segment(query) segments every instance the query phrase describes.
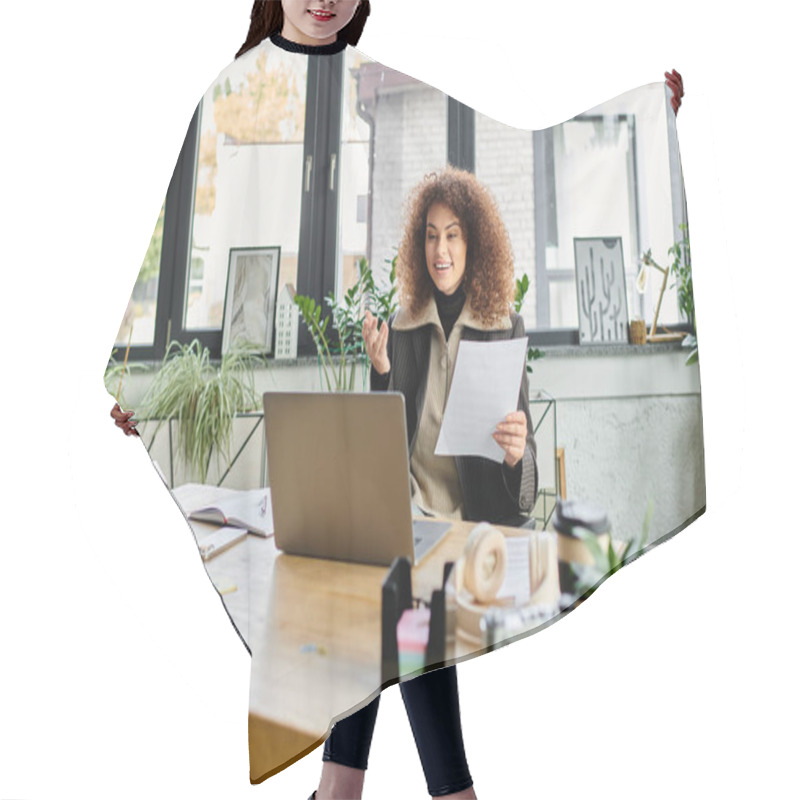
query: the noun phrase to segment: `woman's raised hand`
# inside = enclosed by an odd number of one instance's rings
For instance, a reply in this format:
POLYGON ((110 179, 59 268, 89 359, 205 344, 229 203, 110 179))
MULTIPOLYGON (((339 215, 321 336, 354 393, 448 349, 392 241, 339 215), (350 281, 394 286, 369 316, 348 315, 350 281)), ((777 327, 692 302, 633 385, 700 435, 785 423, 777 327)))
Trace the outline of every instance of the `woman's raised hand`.
POLYGON ((367 310, 362 329, 362 333, 366 350, 372 365, 379 374, 387 374, 390 370, 390 363, 387 348, 389 326, 386 322, 382 323, 379 328, 380 321, 367 310))
POLYGON ((506 452, 505 461, 510 467, 514 467, 521 459, 525 451, 527 432, 527 420, 524 412, 519 410, 509 414, 498 424, 493 436, 495 440, 506 452))
POLYGON ((115 421, 115 425, 121 429, 128 436, 133 435, 138 437, 139 434, 135 427, 138 421, 132 419, 134 411, 122 411, 118 403, 115 403, 110 414, 115 421))

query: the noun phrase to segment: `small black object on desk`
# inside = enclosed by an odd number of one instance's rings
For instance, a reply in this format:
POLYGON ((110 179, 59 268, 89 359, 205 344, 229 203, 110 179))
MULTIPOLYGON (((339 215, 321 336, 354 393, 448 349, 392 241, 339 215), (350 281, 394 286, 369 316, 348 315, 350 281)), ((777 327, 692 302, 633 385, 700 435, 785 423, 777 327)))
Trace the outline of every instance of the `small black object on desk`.
MULTIPOLYGON (((399 655, 397 641, 397 625, 404 611, 413 607, 414 603, 411 590, 411 567, 409 559, 405 557, 397 557, 393 562, 382 585, 381 634, 381 684, 382 688, 399 681, 399 655)), ((430 617, 428 643, 426 648, 425 663, 426 670, 443 666, 445 654, 446 626, 445 584, 453 567, 453 562, 446 562, 443 569, 442 588, 433 591, 430 604, 430 617)))

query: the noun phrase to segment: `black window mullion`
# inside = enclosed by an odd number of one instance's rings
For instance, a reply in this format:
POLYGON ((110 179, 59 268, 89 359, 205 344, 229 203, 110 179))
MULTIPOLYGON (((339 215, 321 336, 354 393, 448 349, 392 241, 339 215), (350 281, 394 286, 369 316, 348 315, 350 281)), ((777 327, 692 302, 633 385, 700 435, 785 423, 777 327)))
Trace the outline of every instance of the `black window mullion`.
POLYGON ((156 304, 153 345, 135 345, 130 348, 129 361, 153 361, 162 359, 168 343, 168 334, 171 327, 173 339, 177 329, 174 324, 170 327, 170 319, 175 319, 175 310, 177 286, 174 265, 179 262, 180 240, 182 227, 180 216, 186 210, 182 208, 182 198, 185 194, 185 180, 193 181, 194 168, 192 163, 196 152, 196 138, 200 107, 199 105, 191 121, 168 186, 164 204, 164 214, 156 304))
POLYGON ((322 59, 321 69, 327 90, 324 95, 326 100, 326 106, 322 118, 327 124, 321 127, 322 158, 320 159, 321 197, 324 193, 324 220, 321 257, 322 271, 322 296, 336 292, 337 280, 336 272, 339 253, 339 185, 342 166, 341 138, 343 90, 344 52, 322 59))
POLYGON ((183 165, 182 153, 185 148, 185 141, 166 193, 158 286, 153 352, 151 357, 155 359, 163 358, 167 344, 167 336, 174 294, 174 274, 170 265, 174 263, 175 242, 177 225, 176 221, 179 203, 178 197, 183 165))
POLYGON ((188 289, 191 266, 190 262, 194 206, 194 198, 199 140, 199 125, 202 108, 202 101, 198 106, 192 119, 179 159, 179 178, 176 188, 176 206, 178 213, 173 216, 174 233, 169 256, 173 278, 170 308, 170 339, 185 344, 195 339, 208 348, 212 358, 220 358, 222 333, 219 329, 186 330, 185 325, 185 311, 188 298, 188 289))
POLYGON ((543 329, 537 328, 528 331, 528 336, 529 344, 533 347, 552 347, 568 345, 580 345, 578 328, 551 328, 543 329))
POLYGON ((548 234, 550 227, 550 210, 548 201, 551 193, 555 197, 555 186, 548 187, 548 183, 552 176, 547 168, 546 149, 547 130, 534 130, 533 135, 534 161, 534 221, 536 309, 536 330, 549 329, 550 321, 550 303, 549 278, 546 263, 546 249, 548 234))
MULTIPOLYGON (((324 103, 324 87, 321 82, 320 69, 322 59, 308 55, 307 84, 301 194, 300 237, 298 247, 297 291, 300 295, 313 297, 318 304, 322 304, 322 269, 320 259, 321 248, 319 232, 322 212, 317 197, 320 182, 319 177, 320 146, 318 141, 324 103)), ((316 350, 313 339, 306 326, 300 323, 298 334, 298 355, 315 354, 316 350)))
MULTIPOLYGON (((633 212, 631 222, 631 234, 636 262, 627 266, 625 273, 627 278, 628 273, 636 273, 638 269, 638 254, 642 253, 641 236, 641 215, 639 189, 639 169, 640 157, 636 132, 636 121, 634 113, 625 116, 628 125, 629 133, 628 168, 628 190, 633 206, 633 212)), ((644 296, 639 296, 634 292, 634 303, 636 313, 645 316, 645 305, 644 296)))
MULTIPOLYGON (((344 55, 340 53, 332 56, 309 56, 303 176, 301 220, 298 259, 298 294, 314 297, 327 316, 328 310, 323 298, 335 292, 338 244, 338 189, 341 164, 341 111, 344 55), (331 168, 335 157, 335 171, 331 168)), ((315 354, 316 350, 313 340, 305 326, 301 324, 299 332, 298 354, 315 354)), ((329 325, 329 338, 334 334, 329 325)))
POLYGON ((447 162, 453 166, 475 173, 475 114, 474 109, 448 96, 447 123, 447 162))

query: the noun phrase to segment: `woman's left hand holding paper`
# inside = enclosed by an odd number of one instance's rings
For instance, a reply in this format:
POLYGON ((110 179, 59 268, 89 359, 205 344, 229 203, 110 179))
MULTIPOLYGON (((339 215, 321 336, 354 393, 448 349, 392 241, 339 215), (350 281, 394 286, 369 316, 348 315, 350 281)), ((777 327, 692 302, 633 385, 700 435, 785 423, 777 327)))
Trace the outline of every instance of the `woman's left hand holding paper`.
POLYGON ((522 458, 525 450, 527 439, 527 420, 524 412, 519 410, 509 414, 498 424, 493 436, 495 440, 506 452, 505 461, 510 467, 514 467, 522 458))

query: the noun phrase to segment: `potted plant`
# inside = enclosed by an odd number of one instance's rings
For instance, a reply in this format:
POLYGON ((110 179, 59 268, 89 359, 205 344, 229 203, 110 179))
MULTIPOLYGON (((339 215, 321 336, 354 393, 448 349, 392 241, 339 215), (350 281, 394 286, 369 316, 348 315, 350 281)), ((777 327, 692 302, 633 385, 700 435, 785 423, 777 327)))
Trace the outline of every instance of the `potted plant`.
POLYGON ((590 553, 593 561, 592 565, 574 563, 570 565, 575 580, 572 592, 577 599, 584 599, 590 596, 603 581, 639 555, 647 539, 653 513, 653 503, 651 498, 648 505, 640 535, 622 545, 614 543, 610 537, 606 548, 598 544, 597 537, 593 532, 577 526, 571 529, 571 534, 582 541, 590 553))
POLYGON ((170 343, 161 366, 136 411, 137 418, 158 420, 148 450, 162 426, 172 420, 178 421, 177 453, 194 477, 202 483, 207 477, 212 451, 216 451, 218 461, 223 454, 230 463, 230 442, 234 416, 238 413, 258 409, 259 401, 254 384, 254 369, 257 364, 265 364, 264 359, 250 344, 238 343, 226 353, 218 364, 212 363, 208 349, 195 339, 190 344, 170 343))
POLYGON ((695 324, 695 313, 688 229, 687 224, 680 224, 680 228, 683 233, 681 241, 675 243, 666 251, 674 259, 669 266, 663 267, 654 261, 650 248, 640 257, 641 267, 636 283, 637 292, 644 293, 646 282, 646 267, 653 267, 662 273, 663 278, 650 333, 647 337, 646 341, 667 341, 679 338, 682 339, 682 346, 691 349, 686 360, 687 365, 695 363, 698 359, 697 342, 695 324), (689 323, 690 331, 689 335, 669 332, 662 334, 656 334, 657 320, 668 278, 671 274, 675 279, 669 288, 676 288, 679 310, 689 323))
POLYGON ((317 304, 313 298, 300 295, 294 296, 301 315, 316 345, 321 372, 328 391, 354 391, 357 368, 367 360, 361 332, 367 308, 371 308, 379 319, 386 323, 397 308, 396 293, 396 255, 391 261, 387 260, 391 265, 388 288, 379 288, 365 258, 359 261, 359 276, 353 287, 346 291, 341 301, 336 301, 332 293, 325 297, 325 302, 330 310, 330 316, 323 316, 323 307, 317 304), (331 336, 327 327, 330 321, 337 336, 331 336))
MULTIPOLYGON (((530 286, 529 278, 527 274, 523 274, 522 278, 517 279, 515 283, 515 289, 514 310, 519 314, 530 286)), ((530 363, 544 357, 544 352, 537 348, 528 347, 526 369, 528 373, 532 373, 533 369, 530 363)))
POLYGON ((689 365, 698 361, 698 353, 695 322, 695 312, 688 229, 687 224, 681 224, 680 228, 683 234, 682 240, 676 243, 668 250, 669 254, 674 256, 672 267, 672 273, 675 279, 670 288, 677 288, 677 295, 678 305, 681 313, 687 320, 691 329, 690 333, 683 341, 683 346, 691 349, 685 363, 689 365))

